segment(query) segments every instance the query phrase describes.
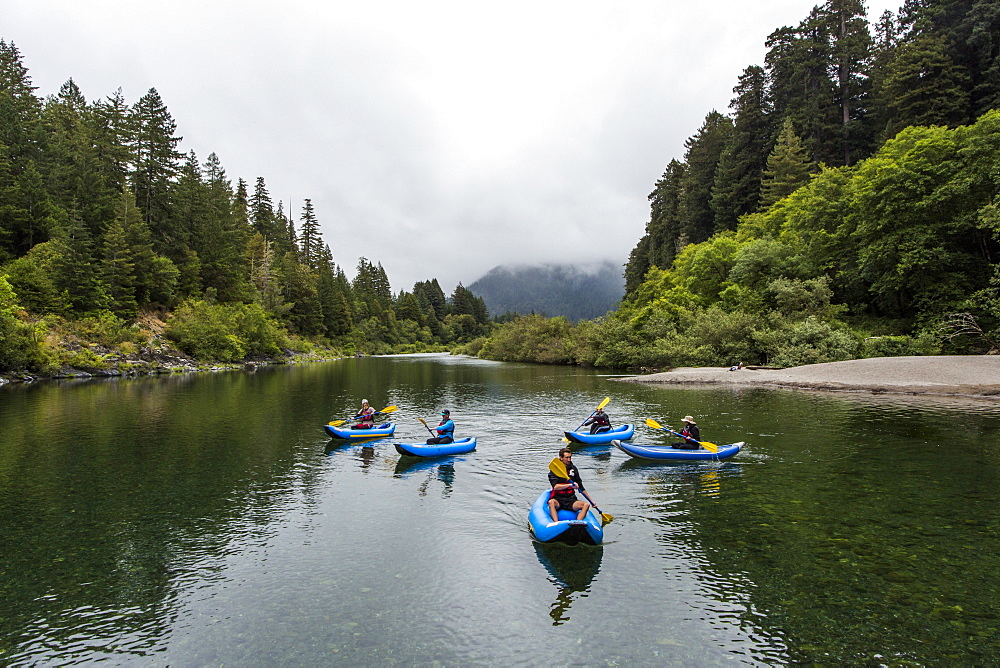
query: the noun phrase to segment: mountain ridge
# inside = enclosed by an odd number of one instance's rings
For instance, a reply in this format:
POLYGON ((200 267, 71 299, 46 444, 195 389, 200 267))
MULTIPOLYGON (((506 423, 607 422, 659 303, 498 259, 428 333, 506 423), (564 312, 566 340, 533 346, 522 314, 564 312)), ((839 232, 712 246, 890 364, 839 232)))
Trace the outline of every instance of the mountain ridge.
POLYGON ((467 287, 484 300, 492 316, 496 316, 511 312, 526 314, 533 312, 551 317, 564 316, 571 320, 592 319, 603 315, 614 308, 623 296, 625 282, 621 267, 610 261, 575 264, 547 263, 514 263, 495 266, 467 287))

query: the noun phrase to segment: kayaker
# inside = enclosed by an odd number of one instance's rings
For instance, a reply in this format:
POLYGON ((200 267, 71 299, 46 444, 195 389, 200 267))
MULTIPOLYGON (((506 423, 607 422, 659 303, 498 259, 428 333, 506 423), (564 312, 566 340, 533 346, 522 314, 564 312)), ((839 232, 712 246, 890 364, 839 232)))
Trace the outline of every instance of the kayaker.
POLYGON ((610 431, 612 427, 609 417, 601 408, 598 408, 593 415, 586 420, 582 426, 590 425, 590 433, 595 434, 610 431))
POLYGON ((446 409, 441 411, 441 420, 439 424, 435 429, 438 436, 427 439, 426 444, 443 444, 452 443, 455 426, 454 422, 450 419, 450 411, 446 409))
POLYGON ((692 415, 687 415, 682 420, 685 425, 680 434, 686 438, 683 442, 673 443, 672 447, 678 449, 690 449, 695 450, 700 449, 700 431, 692 415))
POLYGON ((374 417, 375 413, 374 409, 370 407, 367 399, 363 399, 359 412, 355 417, 358 422, 353 428, 358 429, 370 429, 374 427, 374 417))
POLYGON ((578 499, 574 490, 578 487, 581 492, 586 495, 582 481, 578 470, 571 460, 573 452, 568 448, 562 448, 559 452, 559 459, 565 466, 569 478, 561 478, 550 470, 548 476, 552 490, 548 505, 553 522, 558 522, 558 510, 578 511, 577 520, 583 520, 592 505, 588 502, 578 499))

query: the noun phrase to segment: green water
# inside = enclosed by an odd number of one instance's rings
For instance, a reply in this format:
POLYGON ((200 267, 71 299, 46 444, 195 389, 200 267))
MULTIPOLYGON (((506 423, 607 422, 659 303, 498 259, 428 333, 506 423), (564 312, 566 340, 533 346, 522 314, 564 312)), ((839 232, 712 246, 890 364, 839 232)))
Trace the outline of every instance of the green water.
MULTIPOLYGON (((619 383, 596 372, 438 356, 407 356, 162 378, 101 380, 0 387, 0 665, 49 665, 102 661, 114 664, 201 665, 553 664, 562 665, 997 665, 1000 640, 999 403, 805 393, 775 390, 667 389, 619 383), (607 446, 577 449, 574 459, 600 508, 614 515, 601 548, 537 546, 526 529, 527 508, 546 484, 547 463, 561 446, 561 430, 575 427, 605 395, 615 424, 650 417, 674 426, 685 413, 698 416, 703 438, 718 443, 748 441, 738 457, 722 464, 644 465, 607 446), (398 405, 396 440, 417 442, 428 435, 417 419, 449 407, 462 435, 480 438, 476 453, 440 460, 401 459, 387 439, 365 446, 329 441, 320 425, 353 412, 362 397, 377 406, 398 405)), ((634 439, 641 444, 666 441, 643 426, 634 439)))

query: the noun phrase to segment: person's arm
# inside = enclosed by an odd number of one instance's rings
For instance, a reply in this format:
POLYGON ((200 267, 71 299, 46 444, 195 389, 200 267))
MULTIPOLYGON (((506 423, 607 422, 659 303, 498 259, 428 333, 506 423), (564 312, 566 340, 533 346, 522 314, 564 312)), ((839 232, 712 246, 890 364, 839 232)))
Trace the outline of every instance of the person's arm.
POLYGON ((568 487, 572 486, 572 482, 566 481, 566 479, 558 477, 554 473, 550 472, 548 474, 550 485, 554 490, 562 490, 568 487))

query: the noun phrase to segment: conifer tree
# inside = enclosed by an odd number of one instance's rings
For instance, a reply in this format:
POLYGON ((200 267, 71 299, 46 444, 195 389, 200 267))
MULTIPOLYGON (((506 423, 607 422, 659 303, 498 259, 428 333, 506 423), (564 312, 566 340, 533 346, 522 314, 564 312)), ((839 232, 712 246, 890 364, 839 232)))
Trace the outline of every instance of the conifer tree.
POLYGON ((275 265, 276 261, 273 242, 268 240, 258 232, 254 232, 247 244, 246 253, 250 282, 255 294, 254 298, 264 309, 273 314, 278 315, 286 310, 275 265))
POLYGON ((11 162, 11 173, 15 179, 23 169, 27 161, 39 161, 44 135, 40 122, 41 104, 34 94, 36 88, 32 83, 19 51, 13 43, 8 43, 0 39, 0 144, 7 146, 7 155, 11 162))
POLYGON ((105 288, 99 278, 94 257, 93 240, 83 222, 76 216, 65 216, 54 229, 51 244, 51 267, 53 279, 57 289, 64 294, 68 306, 75 314, 82 315, 107 307, 107 300, 105 288))
POLYGON ((903 128, 913 125, 945 125, 953 127, 965 122, 968 118, 970 80, 965 70, 952 61, 948 47, 943 38, 931 35, 923 35, 905 42, 898 47, 885 75, 883 96, 887 101, 890 116, 889 133, 894 134, 903 128))
POLYGON ((684 235, 692 242, 698 243, 707 240, 714 230, 714 218, 710 203, 716 172, 723 150, 731 136, 733 127, 730 119, 713 110, 707 115, 703 124, 696 134, 686 141, 685 167, 681 180, 681 193, 679 207, 679 236, 684 235))
POLYGON ((276 228, 274 208, 263 177, 257 177, 254 193, 250 200, 250 221, 252 228, 270 242, 275 243, 278 237, 276 228))
POLYGON ((124 216, 114 218, 105 233, 103 244, 103 257, 100 274, 106 287, 110 309, 123 318, 134 318, 139 307, 135 295, 135 286, 136 278, 134 254, 129 241, 124 216))
POLYGON ((205 217, 194 239, 194 247, 201 259, 203 283, 207 286, 214 287, 222 301, 244 301, 248 296, 244 247, 246 240, 242 229, 233 215, 233 195, 230 183, 217 155, 212 153, 203 167, 205 203, 205 217))
POLYGON ((132 185, 140 208, 161 252, 166 252, 169 245, 161 229, 170 213, 169 193, 170 181, 177 171, 178 162, 182 156, 175 150, 182 137, 175 136, 176 124, 155 88, 150 88, 148 92, 133 105, 132 112, 134 128, 133 142, 134 170, 132 176, 132 185))
POLYGON ((767 89, 767 82, 765 70, 758 66, 750 66, 744 70, 734 91, 736 95, 731 104, 734 114, 733 135, 723 151, 716 171, 711 200, 715 231, 735 229, 739 216, 755 210, 759 197, 761 176, 765 165, 773 131, 767 89))
POLYGON ((315 215, 311 199, 305 198, 301 219, 300 231, 298 237, 298 243, 301 254, 302 262, 313 269, 318 269, 321 261, 322 241, 318 221, 315 215))
POLYGON ((872 58, 872 42, 868 27, 865 8, 862 0, 827 0, 825 7, 831 39, 831 68, 835 86, 834 102, 840 107, 842 164, 849 165, 858 157, 863 157, 871 152, 871 133, 864 121, 869 110, 871 93, 869 86, 872 58))
POLYGON ((91 110, 95 148, 97 153, 97 167, 100 177, 109 191, 119 193, 126 187, 128 175, 128 167, 131 160, 129 147, 133 144, 134 130, 132 126, 132 119, 129 108, 125 101, 120 87, 114 94, 94 104, 91 110))
POLYGON ((650 259, 650 235, 647 233, 641 237, 631 252, 624 270, 625 285, 624 292, 624 299, 631 297, 643 282, 647 273, 651 267, 650 259))
POLYGON ((777 140, 775 147, 768 158, 762 182, 760 209, 765 210, 791 193, 809 180, 811 167, 801 141, 795 133, 791 119, 786 119, 777 140))

